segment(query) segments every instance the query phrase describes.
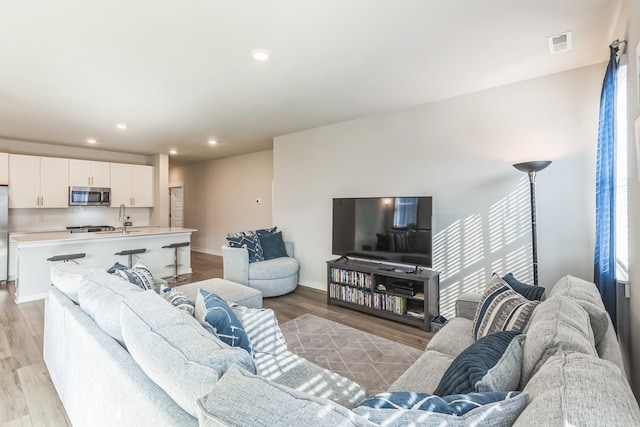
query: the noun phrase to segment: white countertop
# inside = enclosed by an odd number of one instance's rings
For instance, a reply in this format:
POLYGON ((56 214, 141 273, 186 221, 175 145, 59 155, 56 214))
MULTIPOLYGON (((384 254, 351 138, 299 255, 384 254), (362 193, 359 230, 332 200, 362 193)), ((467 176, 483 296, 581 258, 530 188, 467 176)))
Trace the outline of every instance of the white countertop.
POLYGON ((189 233, 197 231, 196 229, 177 227, 132 227, 127 229, 127 234, 123 234, 121 230, 102 232, 72 233, 67 231, 32 233, 16 236, 12 236, 12 240, 16 241, 18 244, 25 243, 30 243, 57 242, 79 240, 94 240, 119 238, 140 237, 152 235, 183 233, 189 233))

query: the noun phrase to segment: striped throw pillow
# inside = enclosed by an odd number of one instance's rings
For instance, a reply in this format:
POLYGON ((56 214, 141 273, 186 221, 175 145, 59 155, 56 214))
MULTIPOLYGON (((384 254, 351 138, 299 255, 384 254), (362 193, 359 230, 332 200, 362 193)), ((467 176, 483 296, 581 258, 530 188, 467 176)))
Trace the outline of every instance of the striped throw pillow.
POLYGON ((535 307, 539 304, 539 301, 530 301, 515 291, 503 280, 497 274, 493 274, 487 288, 482 297, 477 309, 473 325, 472 332, 474 341, 495 332, 513 330, 511 331, 523 332, 535 307))

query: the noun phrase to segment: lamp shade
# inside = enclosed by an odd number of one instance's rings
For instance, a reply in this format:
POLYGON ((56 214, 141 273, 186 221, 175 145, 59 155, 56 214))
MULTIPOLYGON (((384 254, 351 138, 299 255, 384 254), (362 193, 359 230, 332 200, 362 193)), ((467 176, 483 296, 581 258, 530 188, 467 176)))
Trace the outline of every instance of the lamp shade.
POLYGON ((519 163, 513 165, 517 170, 524 172, 538 172, 544 169, 549 166, 553 162, 549 161, 531 161, 527 162, 519 163))

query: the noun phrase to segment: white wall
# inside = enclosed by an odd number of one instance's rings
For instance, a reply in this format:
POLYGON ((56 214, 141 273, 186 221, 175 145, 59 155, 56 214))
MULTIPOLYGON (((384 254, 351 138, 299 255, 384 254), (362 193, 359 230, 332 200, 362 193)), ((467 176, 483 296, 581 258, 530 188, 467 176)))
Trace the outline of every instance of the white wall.
POLYGON ((272 218, 273 150, 269 150, 250 154, 174 167, 169 169, 169 183, 183 183, 184 197, 184 226, 199 230, 192 235, 192 247, 196 250, 213 254, 221 255, 220 247, 226 243, 226 233, 271 226, 272 218), (257 198, 262 202, 256 203, 257 198))
POLYGON ((493 271, 504 273, 511 271, 524 280, 532 281, 528 182, 525 175, 511 167, 513 163, 530 160, 552 160, 553 164, 538 175, 538 245, 540 285, 550 286, 567 272, 591 280, 593 275, 595 154, 599 96, 605 64, 588 67, 395 112, 332 125, 278 137, 274 141, 274 223, 283 228, 296 245, 296 256, 301 261, 300 283, 315 288, 326 289, 326 260, 331 259, 331 201, 333 197, 433 195, 434 267, 441 271, 441 311, 447 316, 452 315, 453 301, 459 293, 482 288, 493 271))

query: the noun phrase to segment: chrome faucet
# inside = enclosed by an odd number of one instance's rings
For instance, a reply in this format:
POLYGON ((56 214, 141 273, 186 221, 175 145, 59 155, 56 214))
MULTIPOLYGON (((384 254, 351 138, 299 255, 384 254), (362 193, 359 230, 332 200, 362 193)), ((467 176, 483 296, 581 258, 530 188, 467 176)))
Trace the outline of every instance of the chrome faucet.
POLYGON ((127 217, 126 213, 126 209, 124 204, 121 204, 119 208, 119 220, 122 224, 123 234, 126 234, 127 217))

